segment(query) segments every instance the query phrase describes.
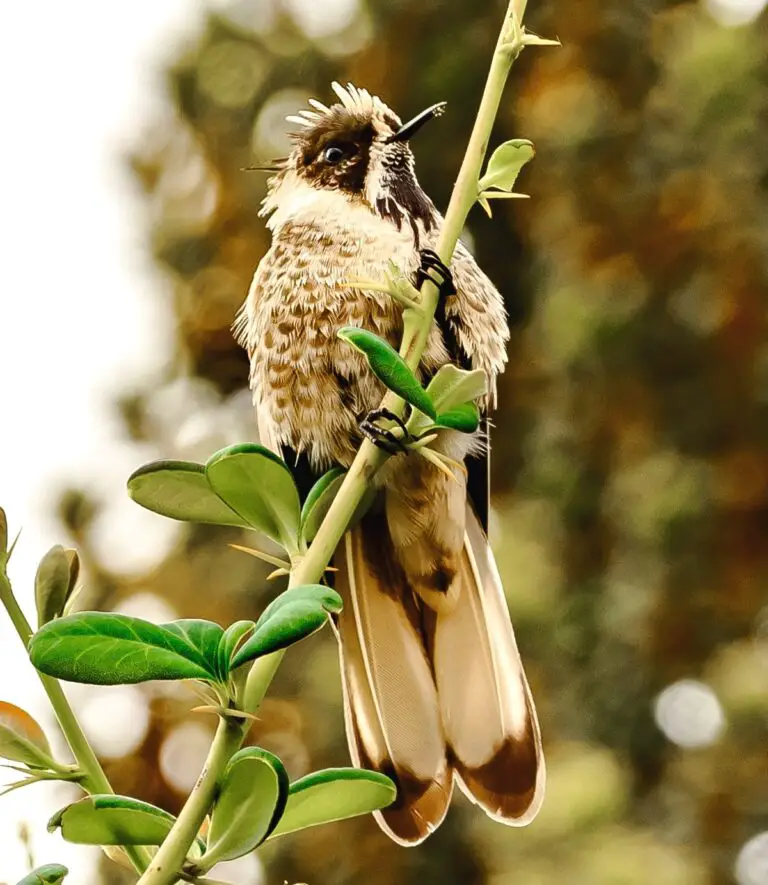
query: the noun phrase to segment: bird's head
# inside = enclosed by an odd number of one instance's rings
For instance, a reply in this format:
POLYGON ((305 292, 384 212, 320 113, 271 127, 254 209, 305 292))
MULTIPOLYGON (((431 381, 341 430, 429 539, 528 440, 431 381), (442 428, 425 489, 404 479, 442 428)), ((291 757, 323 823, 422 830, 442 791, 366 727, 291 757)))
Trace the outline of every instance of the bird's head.
POLYGON ((291 134, 295 145, 289 156, 277 164, 264 207, 266 213, 281 209, 286 201, 297 198, 310 187, 314 192, 340 195, 353 202, 362 204, 382 217, 388 217, 400 228, 405 216, 420 220, 430 227, 434 208, 419 186, 414 173, 414 160, 408 141, 425 123, 443 112, 444 103, 433 105, 405 124, 382 100, 363 89, 333 83, 332 87, 339 101, 329 106, 310 98, 311 110, 304 110, 286 119, 300 128, 291 134))

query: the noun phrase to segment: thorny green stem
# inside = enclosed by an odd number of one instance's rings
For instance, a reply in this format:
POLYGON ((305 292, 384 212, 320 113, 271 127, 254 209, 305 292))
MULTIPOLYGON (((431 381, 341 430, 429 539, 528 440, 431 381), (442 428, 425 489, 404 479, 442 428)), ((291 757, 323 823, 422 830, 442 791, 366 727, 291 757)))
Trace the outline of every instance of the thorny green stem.
MULTIPOLYGON (((519 42, 521 35, 521 22, 528 0, 510 0, 494 53, 477 116, 462 165, 454 187, 436 250, 443 262, 449 264, 469 212, 477 198, 477 188, 492 128, 510 69, 522 46, 520 42, 509 44, 510 23, 516 21, 518 26, 514 31, 519 42)), ((292 573, 292 584, 314 583, 320 580, 337 546, 376 472, 386 460, 386 455, 366 439, 357 454, 309 550, 292 573)), ((421 289, 422 297, 421 310, 415 322, 410 315, 416 312, 406 310, 404 316, 404 334, 400 352, 411 369, 417 369, 433 322, 439 295, 437 287, 428 279, 421 289)), ((405 403, 390 391, 381 406, 402 416, 405 403)))
POLYGON ((171 830, 139 881, 138 885, 172 885, 177 882, 189 851, 215 799, 218 786, 228 762, 241 745, 247 726, 222 716, 200 776, 171 830))
MULTIPOLYGON (((59 682, 53 678, 37 672, 67 742, 80 770, 85 777, 79 783, 89 794, 114 794, 113 790, 71 707, 59 682)), ((0 561, 0 600, 5 608, 25 648, 27 648, 33 632, 15 597, 3 563, 0 561)), ((150 854, 145 848, 126 846, 124 850, 137 871, 141 873, 146 867, 149 861, 150 854)))

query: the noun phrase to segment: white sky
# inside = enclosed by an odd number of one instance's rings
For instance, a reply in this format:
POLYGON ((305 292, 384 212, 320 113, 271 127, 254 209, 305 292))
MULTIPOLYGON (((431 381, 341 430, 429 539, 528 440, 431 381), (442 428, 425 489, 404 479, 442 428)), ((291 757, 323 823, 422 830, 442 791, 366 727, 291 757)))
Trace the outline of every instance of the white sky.
MULTIPOLYGON (((61 537, 50 517, 50 502, 62 477, 79 479, 105 473, 119 496, 127 474, 99 470, 100 452, 113 451, 121 435, 107 408, 122 385, 155 369, 169 351, 170 321, 160 311, 159 287, 164 285, 145 254, 139 201, 119 156, 153 117, 160 100, 158 69, 180 32, 196 26, 202 18, 199 0, 136 0, 124 5, 98 0, 0 3, 0 102, 3 134, 0 143, 0 237, 3 269, 0 296, 0 503, 6 509, 12 530, 24 529, 10 573, 30 615, 30 582, 38 557, 61 537)), ((45 831, 46 820, 67 797, 48 785, 28 788, 0 799, 0 882, 14 883, 29 871, 15 831, 21 818, 33 825, 36 863, 61 862, 70 867, 72 883, 91 881, 93 851, 71 847, 45 831)), ((0 698, 27 708, 45 723, 51 721, 48 706, 16 638, 0 612, 0 698)))

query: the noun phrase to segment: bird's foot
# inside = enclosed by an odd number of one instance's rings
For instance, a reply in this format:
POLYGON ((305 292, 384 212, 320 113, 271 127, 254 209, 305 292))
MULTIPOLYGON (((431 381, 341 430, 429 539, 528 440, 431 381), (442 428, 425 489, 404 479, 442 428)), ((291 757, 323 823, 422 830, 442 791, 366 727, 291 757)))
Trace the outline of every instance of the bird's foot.
POLYGON ((406 452, 407 448, 405 441, 410 437, 402 419, 388 409, 377 409, 371 411, 360 421, 359 426, 362 433, 369 441, 389 454, 394 455, 406 452), (380 426, 377 422, 383 419, 392 422, 404 433, 402 437, 396 436, 391 429, 380 426))
POLYGON ((423 249, 420 253, 421 263, 416 275, 416 287, 420 287, 424 281, 428 279, 436 285, 439 291, 441 299, 454 295, 456 291, 451 271, 443 262, 437 253, 430 249, 423 249))

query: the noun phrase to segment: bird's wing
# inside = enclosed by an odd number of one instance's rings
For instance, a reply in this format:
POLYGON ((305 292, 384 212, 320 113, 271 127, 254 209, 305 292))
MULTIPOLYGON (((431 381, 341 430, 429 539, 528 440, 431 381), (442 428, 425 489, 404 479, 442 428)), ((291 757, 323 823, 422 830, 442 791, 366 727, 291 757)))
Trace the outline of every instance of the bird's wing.
POLYGON ((494 407, 496 394, 496 376, 502 372, 507 361, 506 349, 509 338, 507 315, 502 296, 490 279, 480 268, 464 244, 459 240, 454 254, 451 267, 456 294, 446 299, 444 307, 445 325, 456 340, 461 353, 471 364, 471 368, 482 368, 488 376, 489 386, 489 406, 494 407))
MULTIPOLYGON (((489 392, 486 407, 494 407, 496 399, 496 377, 503 369, 507 359, 506 346, 509 336, 502 296, 491 281, 479 267, 461 240, 457 245, 451 265, 456 294, 440 300, 436 314, 436 319, 452 361, 463 369, 482 368, 488 377, 489 392)), ((480 453, 467 459, 467 493, 483 528, 487 533, 490 498, 490 445, 489 422, 486 408, 480 428, 483 445, 480 453)))

